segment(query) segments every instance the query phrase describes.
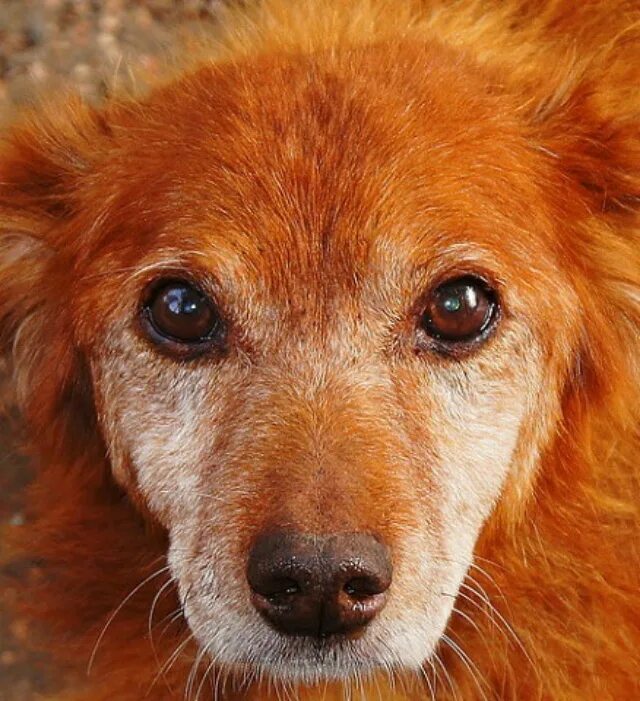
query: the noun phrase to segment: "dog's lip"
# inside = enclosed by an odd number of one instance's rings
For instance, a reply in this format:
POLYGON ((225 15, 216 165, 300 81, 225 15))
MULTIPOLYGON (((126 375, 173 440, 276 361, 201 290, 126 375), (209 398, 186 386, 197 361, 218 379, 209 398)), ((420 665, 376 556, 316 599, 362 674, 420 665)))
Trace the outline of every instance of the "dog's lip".
MULTIPOLYGON (((340 676, 347 671, 344 666, 331 657, 324 657, 325 653, 329 655, 340 648, 340 643, 346 641, 346 636, 332 636, 336 640, 320 639, 310 639, 304 650, 298 649, 295 654, 287 655, 284 661, 288 670, 303 673, 310 672, 327 673, 331 676, 340 676)), ((374 670, 385 666, 383 661, 358 653, 355 649, 344 650, 344 657, 350 671, 356 668, 374 670)), ((242 671, 248 668, 262 667, 266 671, 273 671, 278 666, 271 660, 264 659, 258 660, 248 657, 237 659, 223 665, 231 670, 242 671)))

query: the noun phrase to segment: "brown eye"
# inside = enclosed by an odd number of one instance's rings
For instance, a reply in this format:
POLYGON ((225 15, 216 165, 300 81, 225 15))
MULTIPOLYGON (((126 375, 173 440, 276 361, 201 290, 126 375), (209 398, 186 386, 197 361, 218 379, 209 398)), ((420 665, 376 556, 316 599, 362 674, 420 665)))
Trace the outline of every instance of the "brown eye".
POLYGON ((472 276, 466 276, 443 283, 430 293, 421 321, 421 327, 429 336, 439 341, 454 343, 468 343, 483 337, 491 327, 496 318, 497 308, 496 295, 483 280, 472 276))
POLYGON ((163 282, 155 290, 143 308, 143 317, 152 340, 158 340, 190 345, 199 344, 212 340, 218 334, 221 324, 220 317, 213 304, 204 294, 189 282, 177 280, 163 282))

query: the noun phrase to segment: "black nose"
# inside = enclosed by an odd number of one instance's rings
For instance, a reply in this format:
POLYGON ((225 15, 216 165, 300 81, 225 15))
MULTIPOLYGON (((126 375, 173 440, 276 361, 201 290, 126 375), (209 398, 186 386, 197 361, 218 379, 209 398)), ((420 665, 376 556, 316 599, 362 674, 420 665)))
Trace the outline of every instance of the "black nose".
POLYGON ((247 576, 252 592, 252 601, 257 610, 275 627, 285 633, 324 637, 335 634, 352 632, 362 628, 380 612, 386 603, 386 591, 391 584, 392 566, 388 548, 372 536, 362 533, 319 536, 285 533, 273 533, 259 538, 252 549, 249 558, 247 576))

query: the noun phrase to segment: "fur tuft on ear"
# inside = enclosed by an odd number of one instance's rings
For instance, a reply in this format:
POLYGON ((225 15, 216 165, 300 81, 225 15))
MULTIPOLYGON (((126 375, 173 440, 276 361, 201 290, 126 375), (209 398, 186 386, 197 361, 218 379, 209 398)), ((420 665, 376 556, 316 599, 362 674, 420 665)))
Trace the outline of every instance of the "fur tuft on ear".
POLYGON ((542 94, 531 115, 532 139, 547 162, 547 194, 559 226, 566 230, 561 254, 575 272, 574 281, 582 303, 584 324, 582 351, 575 376, 576 384, 588 392, 591 402, 606 397, 616 405, 615 415, 633 420, 638 409, 634 395, 640 382, 640 201, 640 91, 640 25, 632 24, 605 46, 597 50, 580 65, 570 62, 563 75, 549 76, 537 94, 542 94))
POLYGON ((109 132, 101 114, 77 100, 71 100, 63 105, 52 105, 24 116, 18 126, 9 131, 0 145, 0 346, 13 376, 19 405, 36 440, 52 450, 66 449, 71 416, 78 411, 77 400, 86 393, 88 386, 73 339, 66 302, 72 270, 68 252, 60 243, 74 215, 80 181, 91 176, 92 163, 99 151, 100 140, 109 132))
POLYGON ((598 91, 589 81, 578 85, 569 96, 565 96, 563 102, 549 113, 549 106, 543 105, 536 116, 545 131, 544 147, 549 155, 556 159, 569 185, 579 185, 584 199, 596 214, 625 213, 637 214, 640 204, 640 98, 637 105, 629 105, 628 114, 609 115, 599 104, 598 91))

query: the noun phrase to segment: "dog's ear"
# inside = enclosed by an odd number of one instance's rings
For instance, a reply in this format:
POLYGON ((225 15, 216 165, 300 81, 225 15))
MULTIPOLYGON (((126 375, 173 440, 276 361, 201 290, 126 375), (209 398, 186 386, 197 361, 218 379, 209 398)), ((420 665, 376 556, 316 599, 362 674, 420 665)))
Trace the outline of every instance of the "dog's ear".
MULTIPOLYGON (((0 349, 12 374, 19 404, 29 424, 30 434, 49 449, 65 449, 69 432, 84 431, 87 426, 69 425, 88 386, 83 373, 70 324, 68 291, 73 281, 73 258, 70 252, 79 242, 70 240, 74 215, 81 183, 91 175, 99 145, 109 134, 103 115, 79 101, 70 100, 61 105, 52 105, 24 115, 14 128, 8 130, 0 145, 0 349)), ((84 411, 80 414, 85 424, 91 420, 84 411)))
MULTIPOLYGON (((578 357, 571 387, 582 395, 582 406, 604 399, 615 417, 637 420, 637 394, 640 387, 640 90, 640 28, 632 28, 580 68, 573 66, 537 104, 530 115, 534 141, 547 169, 545 188, 558 227, 564 230, 562 256, 571 272, 582 306, 582 346, 578 357)), ((543 91, 554 81, 548 75, 543 91)))

